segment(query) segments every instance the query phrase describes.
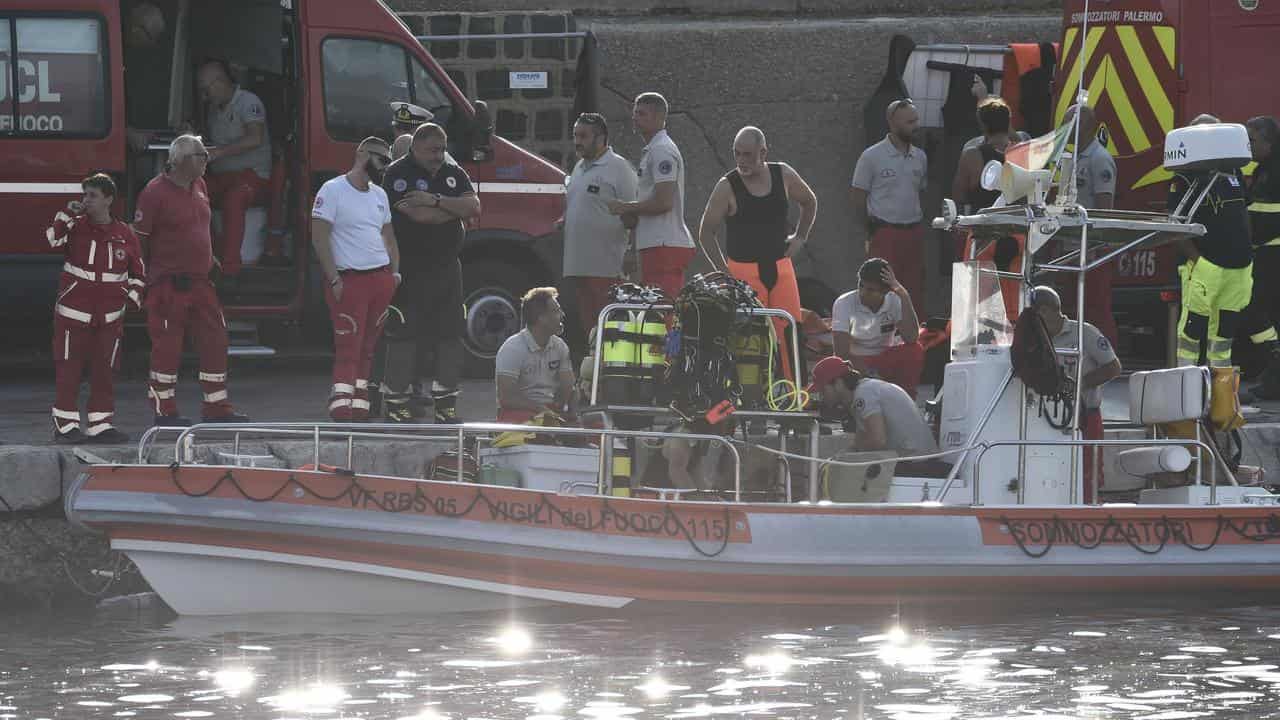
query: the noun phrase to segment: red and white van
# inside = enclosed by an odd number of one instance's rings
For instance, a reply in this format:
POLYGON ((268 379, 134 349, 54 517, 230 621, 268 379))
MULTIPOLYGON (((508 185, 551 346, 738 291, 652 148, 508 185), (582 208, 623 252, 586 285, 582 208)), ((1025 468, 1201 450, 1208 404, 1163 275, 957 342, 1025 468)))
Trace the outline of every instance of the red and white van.
POLYGON ((488 112, 470 102, 382 0, 0 0, 0 293, 0 319, 12 326, 19 317, 47 318, 61 259, 48 248, 42 231, 56 210, 80 194, 79 180, 94 170, 112 173, 122 190, 118 213, 128 218, 134 195, 160 167, 171 130, 199 113, 194 71, 200 60, 217 56, 232 65, 241 84, 265 101, 285 220, 286 246, 294 261, 288 268, 246 267, 236 294, 224 298, 230 320, 298 327, 311 316, 324 317, 308 235, 310 201, 322 182, 349 168, 356 142, 371 134, 389 135, 390 101, 407 100, 432 110, 450 133, 451 149, 477 184, 485 212, 470 229, 464 255, 468 321, 467 346, 476 360, 490 359, 505 338, 519 329, 517 295, 529 286, 556 281, 562 248, 554 222, 562 215, 564 174, 556 166, 490 133, 488 112), (127 143, 128 130, 149 131, 153 140, 146 151, 134 152, 127 143), (133 22, 144 1, 162 12, 164 24, 133 22))

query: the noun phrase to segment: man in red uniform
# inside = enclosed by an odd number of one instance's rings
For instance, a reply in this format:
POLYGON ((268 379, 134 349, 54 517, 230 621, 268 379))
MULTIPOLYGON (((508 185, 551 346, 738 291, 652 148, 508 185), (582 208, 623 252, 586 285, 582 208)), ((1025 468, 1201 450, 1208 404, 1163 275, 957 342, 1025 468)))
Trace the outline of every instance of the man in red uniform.
POLYGON ((329 415, 334 421, 366 420, 369 415, 369 378, 374 350, 384 325, 389 304, 400 281, 398 248, 387 194, 379 184, 391 159, 389 145, 378 137, 369 137, 359 144, 351 170, 326 182, 317 194, 312 211, 311 236, 326 283, 326 296, 333 324, 335 353, 329 415))
POLYGON ((245 422, 249 418, 234 412, 227 393, 227 332, 222 310, 209 276, 214 264, 209 223, 211 212, 208 192, 203 177, 209 156, 199 136, 181 135, 171 143, 165 171, 149 182, 138 198, 133 227, 140 238, 149 267, 146 304, 147 324, 152 345, 149 396, 154 408, 156 426, 185 426, 191 422, 177 414, 176 385, 184 337, 189 329, 199 356, 199 378, 203 393, 202 418, 204 422, 245 422))
POLYGON ((129 436, 113 427, 114 404, 113 373, 119 359, 124 315, 128 306, 140 308, 140 294, 144 286, 145 272, 138 240, 127 224, 113 218, 109 210, 117 191, 114 181, 106 174, 95 174, 82 181, 83 201, 69 203, 67 212, 59 211, 45 235, 52 248, 63 248, 64 261, 54 313, 54 361, 56 380, 56 398, 52 409, 55 442, 77 443, 83 441, 110 443, 127 441, 129 436), (79 428, 78 390, 86 364, 90 373, 90 396, 88 404, 88 422, 83 433, 79 428))

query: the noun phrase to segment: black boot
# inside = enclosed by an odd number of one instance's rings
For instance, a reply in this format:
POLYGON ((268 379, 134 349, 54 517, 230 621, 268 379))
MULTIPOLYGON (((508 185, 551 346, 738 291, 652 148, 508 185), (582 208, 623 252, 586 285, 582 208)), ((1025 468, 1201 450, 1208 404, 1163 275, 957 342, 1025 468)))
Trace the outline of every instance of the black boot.
POLYGON ((458 388, 445 388, 433 382, 431 393, 431 397, 435 410, 436 424, 456 424, 461 422, 457 414, 456 405, 459 392, 458 388))

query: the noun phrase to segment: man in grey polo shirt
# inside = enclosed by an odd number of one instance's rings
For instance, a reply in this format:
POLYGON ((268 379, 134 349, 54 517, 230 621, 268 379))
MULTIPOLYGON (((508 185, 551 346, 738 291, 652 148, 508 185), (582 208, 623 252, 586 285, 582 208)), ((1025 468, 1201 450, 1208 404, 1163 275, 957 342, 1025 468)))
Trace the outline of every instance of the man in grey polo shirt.
POLYGON ((633 202, 613 201, 609 203, 610 211, 621 216, 637 215, 636 237, 642 280, 645 285, 658 286, 673 299, 683 286, 685 268, 694 256, 694 243, 684 218, 685 186, 685 166, 682 155, 665 128, 669 105, 663 96, 655 92, 646 92, 636 97, 633 107, 633 125, 646 141, 639 167, 638 200, 633 202))
MULTIPOLYGON (((208 149, 208 170, 205 179, 213 206, 222 210, 222 233, 217 248, 223 275, 236 277, 241 269, 241 251, 245 230, 245 212, 252 206, 270 204, 269 182, 272 166, 272 153, 264 105, 258 96, 234 83, 222 61, 207 61, 198 70, 197 82, 206 111, 206 127, 211 145, 208 149)), ((275 236, 260 263, 269 265, 281 264, 280 237, 275 236)), ((280 217, 268 220, 270 227, 280 226, 280 217)))
POLYGON ((558 291, 551 287, 532 288, 522 299, 522 313, 526 328, 505 340, 494 360, 499 422, 524 423, 539 413, 549 410, 568 419, 576 418, 576 402, 573 394, 574 376, 567 344, 558 336, 563 330, 563 313, 557 299, 558 291))
POLYGON ((889 104, 886 114, 890 130, 884 139, 864 151, 857 162, 851 184, 851 200, 856 224, 867 228, 869 238, 866 249, 867 257, 885 258, 912 299, 917 314, 921 314, 924 297, 924 239, 926 235, 920 198, 927 183, 927 157, 923 150, 913 145, 912 141, 919 122, 919 115, 911 99, 901 99, 889 104))
POLYGON ((575 147, 580 159, 573 169, 567 190, 564 235, 564 261, 563 276, 574 284, 582 330, 587 333, 594 327, 600 310, 605 306, 609 289, 623 274, 623 259, 628 247, 628 233, 623 220, 609 212, 609 201, 634 201, 637 196, 637 176, 630 164, 610 148, 607 123, 601 114, 585 113, 576 120, 573 131, 575 147))

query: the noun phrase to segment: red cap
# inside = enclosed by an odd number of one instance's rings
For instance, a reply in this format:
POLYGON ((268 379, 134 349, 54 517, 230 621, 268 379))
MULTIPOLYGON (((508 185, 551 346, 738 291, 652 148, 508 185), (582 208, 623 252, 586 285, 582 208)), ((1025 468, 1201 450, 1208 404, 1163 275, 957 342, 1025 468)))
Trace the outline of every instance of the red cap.
POLYGON ((852 372, 853 368, 847 361, 835 356, 830 356, 823 359, 816 364, 811 374, 811 382, 806 391, 811 393, 819 391, 835 380, 852 372))

